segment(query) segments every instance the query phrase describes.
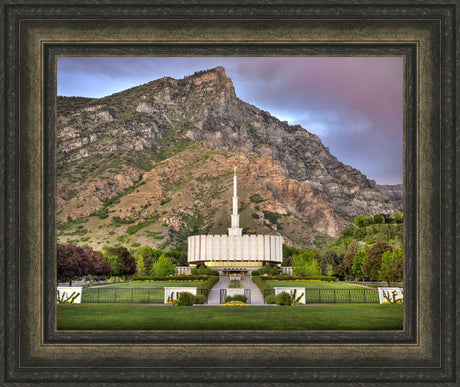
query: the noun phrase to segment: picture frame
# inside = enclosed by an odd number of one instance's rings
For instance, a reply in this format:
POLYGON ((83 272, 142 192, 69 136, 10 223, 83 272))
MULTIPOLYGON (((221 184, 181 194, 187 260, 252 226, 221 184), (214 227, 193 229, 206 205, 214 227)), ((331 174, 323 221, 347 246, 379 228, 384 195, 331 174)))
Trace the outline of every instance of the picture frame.
POLYGON ((1 142, 4 170, 1 209, 3 214, 2 235, 4 285, 1 289, 3 332, 2 382, 43 384, 71 382, 84 384, 185 383, 215 384, 254 383, 300 384, 398 383, 451 384, 459 381, 456 363, 457 337, 456 312, 458 305, 456 294, 457 258, 458 190, 456 179, 456 110, 455 59, 458 10, 456 1, 436 2, 421 0, 409 5, 402 1, 341 2, 285 1, 195 1, 192 5, 182 1, 142 1, 129 6, 117 1, 80 3, 72 0, 60 5, 44 0, 29 5, 13 0, 2 3, 4 93, 1 112, 5 127, 1 142), (301 55, 401 55, 405 58, 404 177, 405 255, 405 319, 403 331, 380 332, 308 331, 297 332, 187 331, 141 332, 57 331, 55 309, 55 149, 54 129, 56 81, 56 55, 98 55, 108 55, 240 56, 301 55))

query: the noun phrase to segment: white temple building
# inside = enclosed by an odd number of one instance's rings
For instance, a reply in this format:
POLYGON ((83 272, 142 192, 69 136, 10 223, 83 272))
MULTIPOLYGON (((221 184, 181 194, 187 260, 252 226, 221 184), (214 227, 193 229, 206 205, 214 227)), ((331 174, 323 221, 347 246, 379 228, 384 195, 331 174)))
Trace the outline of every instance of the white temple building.
POLYGON ((218 271, 222 274, 248 274, 254 270, 256 270, 266 263, 275 264, 279 266, 282 262, 283 258, 282 250, 283 240, 282 236, 272 235, 242 235, 242 230, 239 225, 236 166, 235 166, 233 180, 234 184, 232 210, 231 221, 231 226, 228 230, 228 235, 199 235, 188 237, 188 261, 189 265, 195 265, 201 263, 218 271))

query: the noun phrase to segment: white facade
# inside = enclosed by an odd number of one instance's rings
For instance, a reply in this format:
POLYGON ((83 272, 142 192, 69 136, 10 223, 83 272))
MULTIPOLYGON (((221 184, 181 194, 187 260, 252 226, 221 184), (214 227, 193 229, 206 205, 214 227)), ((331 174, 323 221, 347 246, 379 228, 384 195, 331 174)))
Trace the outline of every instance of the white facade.
POLYGON ((197 294, 197 288, 195 287, 165 287, 164 290, 164 303, 166 303, 170 301, 178 299, 179 294, 183 292, 187 292, 192 294, 195 295, 197 294))
POLYGON ((206 265, 212 267, 229 266, 233 267, 238 266, 257 268, 265 262, 269 262, 278 264, 282 263, 283 257, 282 247, 283 243, 283 237, 274 235, 242 235, 242 230, 239 225, 236 167, 233 178, 234 185, 232 203, 231 226, 228 230, 228 235, 199 235, 188 237, 188 264, 206 263, 206 265))
POLYGON ((306 290, 305 288, 293 287, 275 287, 275 295, 285 292, 291 295, 292 297, 294 294, 296 299, 299 298, 298 302, 305 304, 306 300, 305 296, 306 290))
POLYGON ((216 235, 197 235, 188 237, 188 263, 193 264, 206 261, 209 262, 245 261, 249 267, 252 262, 256 267, 258 262, 266 262, 282 263, 282 251, 283 239, 281 236, 269 235, 250 235, 238 236, 216 235))

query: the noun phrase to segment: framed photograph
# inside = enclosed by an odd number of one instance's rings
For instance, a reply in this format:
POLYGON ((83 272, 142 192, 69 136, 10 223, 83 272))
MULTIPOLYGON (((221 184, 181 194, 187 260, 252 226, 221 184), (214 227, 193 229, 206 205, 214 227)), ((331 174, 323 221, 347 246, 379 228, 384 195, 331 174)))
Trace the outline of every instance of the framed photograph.
MULTIPOLYGON (((456 367, 456 243, 456 187, 455 174, 456 140, 455 71, 456 1, 431 4, 422 0, 415 4, 375 2, 315 5, 308 2, 200 2, 194 3, 151 1, 134 5, 67 2, 58 6, 45 0, 30 6, 12 1, 3 5, 2 24, 4 35, 4 91, 3 110, 5 127, 2 145, 4 158, 3 223, 4 257, 2 261, 5 285, 2 289, 4 329, 3 382, 37 384, 75 382, 84 384, 247 383, 299 384, 396 383, 454 384, 459 379, 456 367), (73 111, 60 115, 58 93, 60 61, 81 58, 224 58, 228 60, 239 58, 400 58, 404 79, 403 89, 404 318, 402 330, 273 330, 59 330, 56 311, 56 245, 65 236, 59 226, 68 220, 59 218, 58 208, 69 216, 87 205, 82 201, 68 211, 58 201, 62 192, 60 134, 73 111)), ((133 114, 147 114, 151 106, 138 104, 133 114)), ((100 120, 111 120, 103 111, 100 120)), ((231 223, 232 232, 238 229, 238 223, 231 223)), ((129 217, 121 210, 120 220, 129 217)), ((160 198, 166 207, 169 198, 160 198)), ((72 195, 70 186, 64 196, 72 195)), ((135 204, 127 210, 136 211, 135 204)))

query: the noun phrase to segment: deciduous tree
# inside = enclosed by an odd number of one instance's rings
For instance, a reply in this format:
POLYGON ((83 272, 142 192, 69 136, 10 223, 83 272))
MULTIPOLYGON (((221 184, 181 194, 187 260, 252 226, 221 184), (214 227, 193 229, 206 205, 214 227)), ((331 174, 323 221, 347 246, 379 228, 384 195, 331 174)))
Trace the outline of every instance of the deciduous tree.
POLYGON ((382 262, 382 258, 383 254, 387 251, 391 251, 392 249, 390 245, 386 243, 381 242, 377 242, 375 245, 370 248, 367 252, 367 258, 363 265, 363 271, 366 276, 372 280, 378 280, 378 272, 381 266, 382 262))
POLYGON ((364 276, 363 265, 365 261, 367 258, 366 252, 363 250, 359 250, 355 255, 352 261, 352 271, 355 277, 355 282, 359 278, 363 278, 364 276))
POLYGON ((69 281, 69 286, 72 286, 72 278, 84 276, 90 273, 92 269, 92 264, 87 254, 83 248, 69 243, 71 244, 65 245, 57 244, 57 278, 58 282, 69 281))
POLYGON ((170 258, 165 256, 163 253, 158 259, 156 263, 153 265, 151 273, 152 276, 157 277, 167 276, 176 274, 176 267, 177 266, 172 263, 170 258))

